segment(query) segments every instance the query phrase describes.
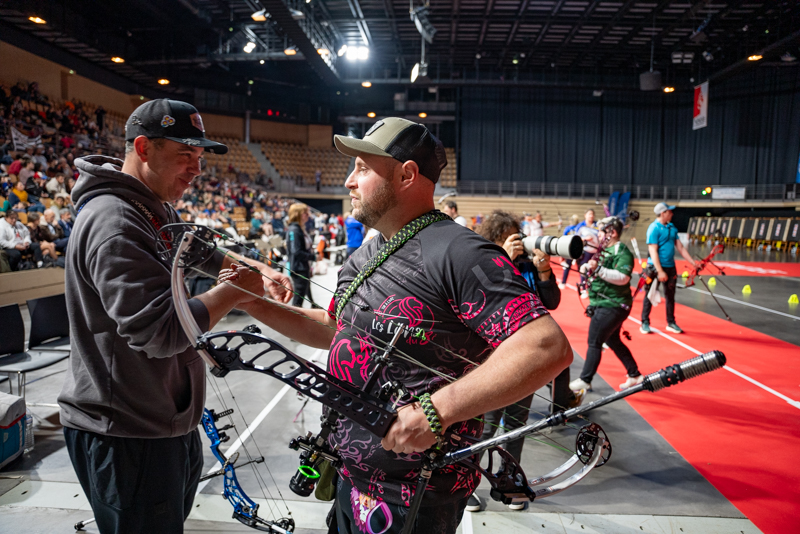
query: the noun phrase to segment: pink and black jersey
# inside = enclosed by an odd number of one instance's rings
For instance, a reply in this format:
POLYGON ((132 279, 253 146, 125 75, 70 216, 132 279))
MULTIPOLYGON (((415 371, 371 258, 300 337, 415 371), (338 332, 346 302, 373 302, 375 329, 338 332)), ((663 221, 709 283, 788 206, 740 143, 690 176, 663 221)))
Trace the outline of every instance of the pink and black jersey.
MULTIPOLYGON (((328 369, 335 376, 361 387, 367 380, 372 357, 388 343, 399 328, 404 332, 396 346, 398 351, 421 363, 424 367, 408 361, 400 355, 393 356, 394 365, 384 371, 379 384, 396 379, 414 396, 436 391, 450 382, 440 374, 457 380, 487 358, 495 347, 528 322, 548 313, 504 251, 473 232, 451 221, 441 221, 426 227, 382 263, 374 273, 364 281, 344 308, 330 349, 328 369)), ((420 454, 406 455, 383 450, 380 439, 346 418, 330 439, 332 444, 339 445, 344 464, 339 473, 361 491, 391 503, 409 505, 421 463, 420 454)), ((478 473, 459 464, 434 472, 429 487, 430 499, 440 503, 463 499, 472 493, 480 481, 478 473)), ((337 290, 330 310, 335 311, 338 300, 364 265, 386 241, 379 235, 355 252, 340 271, 337 290)), ((482 422, 471 420, 449 427, 450 431, 477 438, 481 436, 482 422)), ((407 395, 400 406, 412 401, 407 395)))

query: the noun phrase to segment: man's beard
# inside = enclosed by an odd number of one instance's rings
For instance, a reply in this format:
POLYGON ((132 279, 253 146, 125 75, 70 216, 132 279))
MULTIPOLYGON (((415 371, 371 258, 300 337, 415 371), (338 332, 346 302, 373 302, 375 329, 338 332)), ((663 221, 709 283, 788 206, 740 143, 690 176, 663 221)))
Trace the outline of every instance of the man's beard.
POLYGON ((363 198, 359 199, 360 207, 353 206, 353 210, 352 214, 355 219, 370 228, 374 228, 379 221, 396 203, 396 196, 388 179, 376 190, 373 196, 369 201, 365 201, 363 198))

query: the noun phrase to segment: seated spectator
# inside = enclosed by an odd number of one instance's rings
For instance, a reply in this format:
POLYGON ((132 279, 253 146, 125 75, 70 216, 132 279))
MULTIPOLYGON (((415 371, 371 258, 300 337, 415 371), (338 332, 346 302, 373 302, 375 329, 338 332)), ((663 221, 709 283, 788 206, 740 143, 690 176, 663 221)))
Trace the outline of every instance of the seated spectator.
POLYGON ((18 152, 14 157, 14 161, 10 164, 7 171, 9 175, 18 176, 22 168, 23 164, 23 154, 18 152))
POLYGON ((18 181, 9 195, 8 199, 11 205, 12 210, 19 213, 24 213, 30 211, 36 211, 40 212, 44 211, 44 206, 37 202, 32 207, 28 197, 28 193, 25 189, 25 185, 22 181, 18 181))
POLYGON ((58 193, 66 193, 65 175, 58 173, 46 183, 46 190, 50 193, 51 197, 55 198, 58 193))
POLYGON ((23 164, 18 176, 18 180, 24 184, 22 185, 26 185, 28 178, 34 174, 34 162, 31 158, 26 155, 23 159, 23 164))
MULTIPOLYGON (((7 197, 10 193, 13 188, 13 184, 11 180, 10 176, 2 176, 0 179, 0 194, 7 197)), ((5 211, 7 210, 2 210, 5 211)))
POLYGON ((53 210, 57 220, 61 218, 62 213, 66 211, 68 212, 70 211, 67 205, 67 201, 68 195, 62 193, 55 196, 55 197, 49 209, 53 210))
POLYGON ((29 213, 27 226, 30 234, 31 241, 34 243, 38 243, 41 249, 43 257, 43 266, 48 266, 56 262, 58 258, 56 247, 54 243, 43 238, 42 233, 43 228, 40 224, 40 213, 29 213))
POLYGON ((285 232, 285 228, 283 218, 283 214, 281 210, 275 210, 272 221, 272 226, 274 233, 280 235, 284 237, 285 232))
POLYGON ((47 160, 45 156, 45 146, 39 145, 34 152, 33 158, 34 162, 38 162, 43 167, 47 167, 47 160))
POLYGON ((66 249, 68 242, 68 238, 64 236, 64 233, 61 227, 56 220, 55 213, 52 209, 46 209, 44 212, 44 221, 41 222, 41 237, 47 241, 54 243, 57 251, 63 253, 66 249))
POLYGON ((69 210, 61 211, 60 220, 57 222, 62 229, 64 236, 65 237, 69 238, 73 227, 72 216, 71 212, 69 210))
POLYGON ((28 194, 28 202, 32 205, 37 203, 41 203, 40 199, 45 198, 49 198, 50 196, 44 187, 45 183, 46 177, 40 173, 36 173, 31 177, 29 178, 26 184, 25 189, 28 194))
POLYGON ((28 228, 18 220, 18 216, 16 212, 12 210, 7 213, 6 217, 0 220, 0 246, 6 253, 12 271, 17 271, 24 257, 33 256, 36 267, 42 266, 43 262, 42 252, 38 243, 32 242, 28 228))
POLYGON ((251 221, 251 225, 248 237, 250 239, 255 239, 261 235, 263 224, 263 216, 261 212, 254 212, 251 221))
POLYGON ((195 224, 200 225, 206 226, 210 228, 216 228, 214 222, 209 215, 211 215, 210 210, 205 210, 199 214, 194 220, 195 224))

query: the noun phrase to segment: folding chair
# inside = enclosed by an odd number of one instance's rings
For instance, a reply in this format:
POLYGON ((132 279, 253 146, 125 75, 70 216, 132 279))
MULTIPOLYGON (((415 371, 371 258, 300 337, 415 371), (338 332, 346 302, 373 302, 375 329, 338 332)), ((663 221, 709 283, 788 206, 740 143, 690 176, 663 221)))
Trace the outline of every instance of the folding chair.
MULTIPOLYGON (((21 313, 17 304, 0 307, 0 322, 3 326, 4 335, 0 337, 0 373, 5 373, 9 378, 16 373, 17 377, 18 396, 25 397, 26 373, 45 368, 69 357, 69 351, 39 351, 29 352, 24 350, 24 325, 21 313)), ((10 383, 10 389, 13 394, 13 390, 10 383)))
POLYGON ((28 351, 70 351, 69 322, 64 294, 63 294, 26 301, 31 319, 28 346, 28 351))

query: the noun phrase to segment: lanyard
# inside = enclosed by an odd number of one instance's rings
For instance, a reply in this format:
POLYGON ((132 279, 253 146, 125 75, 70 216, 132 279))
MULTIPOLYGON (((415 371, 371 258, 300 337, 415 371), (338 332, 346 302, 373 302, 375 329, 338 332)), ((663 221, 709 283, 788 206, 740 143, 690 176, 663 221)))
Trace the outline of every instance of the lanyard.
POLYGON ((336 307, 336 318, 339 318, 346 304, 365 280, 390 256, 423 229, 436 222, 450 219, 450 217, 438 211, 434 210, 423 215, 407 224, 379 249, 364 265, 361 270, 345 290, 336 307))

